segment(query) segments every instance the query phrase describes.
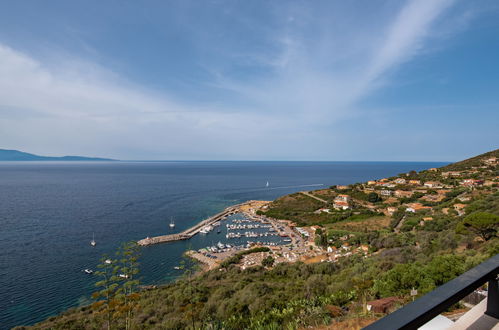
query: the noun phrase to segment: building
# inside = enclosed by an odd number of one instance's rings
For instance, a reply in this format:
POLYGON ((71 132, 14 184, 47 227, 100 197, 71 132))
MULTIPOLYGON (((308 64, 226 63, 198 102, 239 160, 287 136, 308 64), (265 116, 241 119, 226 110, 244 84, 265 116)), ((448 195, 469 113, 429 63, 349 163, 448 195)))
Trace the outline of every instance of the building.
POLYGON ((407 204, 406 212, 410 212, 415 213, 419 211, 427 210, 431 210, 432 208, 428 206, 424 206, 420 203, 409 203, 411 204, 407 204))
POLYGON ((396 198, 397 197, 400 198, 408 197, 412 197, 413 193, 412 191, 406 191, 400 190, 396 190, 394 194, 396 198))
POLYGON ((446 178, 450 176, 451 177, 457 177, 461 176, 461 172, 457 171, 450 171, 446 172, 442 172, 441 176, 446 178))
POLYGON ((336 189, 340 190, 344 190, 348 189, 348 186, 346 185, 338 185, 337 184, 336 189))
POLYGON ((387 207, 387 212, 389 216, 390 214, 390 216, 394 214, 398 209, 397 207, 387 207))
POLYGON ((340 194, 334 199, 333 203, 333 207, 336 209, 340 209, 345 210, 349 208, 350 197, 348 195, 340 194))
POLYGON ((476 186, 481 185, 483 184, 483 180, 471 179, 464 179, 461 184, 464 186, 476 186))
POLYGON ((406 184, 407 181, 405 179, 401 178, 398 178, 393 181, 397 184, 406 184))
POLYGON ((369 181, 366 183, 369 185, 375 185, 376 183, 376 181, 371 181, 373 180, 369 181))
POLYGON ((340 209, 345 210, 349 209, 350 206, 349 206, 348 202, 338 201, 335 200, 333 204, 333 207, 336 209, 340 209))
POLYGON ((414 185, 420 185, 421 183, 421 181, 419 180, 409 180, 409 184, 414 185))
POLYGON ((490 165, 495 165, 498 161, 496 157, 490 157, 492 158, 485 159, 484 162, 485 164, 490 165))
POLYGON ((453 207, 457 212, 459 216, 461 216, 465 214, 464 208, 468 205, 465 204, 457 203, 458 204, 454 204, 453 207))
POLYGON ((380 193, 382 196, 390 196, 392 195, 392 191, 390 190, 381 190, 380 193))
POLYGON ((423 200, 430 202, 438 202, 444 199, 445 196, 438 194, 433 195, 429 194, 431 195, 426 195, 421 198, 423 200))
POLYGON ((436 172, 439 170, 436 168, 431 168, 429 169, 428 170, 428 171, 432 172, 436 172))
POLYGON ((433 181, 429 181, 424 183, 424 186, 430 188, 439 188, 443 185, 439 182, 433 181))
POLYGON ((336 202, 344 202, 348 203, 350 200, 350 196, 348 195, 341 194, 337 196, 334 200, 336 202))

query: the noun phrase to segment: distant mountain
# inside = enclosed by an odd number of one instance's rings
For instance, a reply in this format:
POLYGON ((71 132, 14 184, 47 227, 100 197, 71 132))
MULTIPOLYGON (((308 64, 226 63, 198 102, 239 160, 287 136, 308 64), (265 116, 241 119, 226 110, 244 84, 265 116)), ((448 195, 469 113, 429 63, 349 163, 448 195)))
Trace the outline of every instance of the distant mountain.
POLYGON ((46 156, 41 156, 20 151, 16 150, 12 150, 0 149, 0 161, 113 161, 113 159, 91 157, 75 156, 52 157, 46 156))

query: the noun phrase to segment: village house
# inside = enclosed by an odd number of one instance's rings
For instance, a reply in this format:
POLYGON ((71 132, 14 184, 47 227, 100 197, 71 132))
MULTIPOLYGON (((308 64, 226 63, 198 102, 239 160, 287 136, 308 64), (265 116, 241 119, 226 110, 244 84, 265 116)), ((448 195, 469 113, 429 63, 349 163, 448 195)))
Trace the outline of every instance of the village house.
POLYGON ((412 197, 413 193, 412 191, 406 191, 400 190, 396 190, 394 194, 395 196, 399 198, 408 197, 412 197))
POLYGON ((490 165, 494 165, 498 162, 496 157, 490 157, 492 158, 485 159, 484 162, 485 164, 490 165))
POLYGON ((464 179, 461 184, 464 186, 476 186, 481 185, 483 184, 483 180, 471 179, 464 179))
POLYGON ((465 204, 458 203, 453 205, 454 208, 457 212, 459 216, 461 216, 465 214, 464 208, 466 207, 466 204, 465 204))
POLYGON ((432 208, 428 206, 424 206, 420 203, 409 203, 411 204, 407 204, 406 212, 410 212, 415 213, 419 211, 426 210, 431 210, 432 208))
POLYGON ((441 176, 446 178, 450 176, 453 177, 457 177, 461 176, 461 172, 457 171, 450 171, 446 172, 442 172, 441 176))
POLYGON ((386 189, 382 190, 381 189, 380 194, 383 196, 391 196, 392 192, 391 190, 384 190, 386 189))
POLYGON ((432 221, 433 219, 433 217, 423 217, 419 224, 421 225, 419 226, 424 226, 427 221, 432 221))
POLYGON ((369 185, 375 185, 376 183, 376 181, 371 181, 373 180, 369 181, 366 183, 369 185))
POLYGON ((420 185, 421 183, 421 181, 419 180, 409 180, 409 184, 412 185, 420 185))
POLYGON ((433 217, 423 217, 423 219, 422 217, 423 221, 432 221, 433 219, 433 217))
POLYGON ((430 202, 438 202, 444 199, 445 196, 440 194, 433 195, 429 194, 431 195, 426 195, 421 198, 423 200, 430 202))
POLYGON ((496 184, 498 183, 492 180, 485 180, 483 184, 485 186, 494 186, 492 185, 496 184))
POLYGON ((336 189, 340 190, 344 190, 348 189, 348 186, 346 185, 338 185, 337 184, 336 189))
POLYGON ((406 180, 402 178, 398 178, 393 181, 397 184, 406 184, 406 180))
POLYGON ((424 186, 430 188, 439 188, 443 185, 439 182, 433 181, 428 181, 424 183, 424 186))
POLYGON ((333 203, 333 207, 336 209, 340 209, 345 210, 349 208, 349 204, 350 198, 348 195, 339 195, 334 199, 333 203))
POLYGON ((387 207, 387 209, 386 209, 389 216, 390 214, 390 216, 394 214, 398 209, 397 207, 387 207))
POLYGON ((431 168, 429 169, 428 170, 428 171, 432 172, 436 172, 439 170, 436 168, 431 168))
POLYGON ((331 210, 327 208, 321 208, 317 210, 313 213, 317 214, 326 213, 330 213, 331 210))
POLYGON ((436 192, 441 195, 445 195, 449 192, 452 190, 450 190, 441 189, 436 192))
POLYGON ((462 202, 467 202, 471 200, 471 197, 470 196, 466 196, 465 195, 457 197, 458 200, 462 202))

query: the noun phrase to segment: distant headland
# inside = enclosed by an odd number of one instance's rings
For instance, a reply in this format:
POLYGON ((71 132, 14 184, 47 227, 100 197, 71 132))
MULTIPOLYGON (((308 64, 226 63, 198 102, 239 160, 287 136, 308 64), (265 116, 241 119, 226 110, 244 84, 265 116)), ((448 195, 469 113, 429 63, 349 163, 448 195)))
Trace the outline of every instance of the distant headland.
POLYGON ((92 157, 76 156, 64 156, 60 157, 42 156, 15 150, 0 149, 0 161, 117 161, 112 159, 92 157))

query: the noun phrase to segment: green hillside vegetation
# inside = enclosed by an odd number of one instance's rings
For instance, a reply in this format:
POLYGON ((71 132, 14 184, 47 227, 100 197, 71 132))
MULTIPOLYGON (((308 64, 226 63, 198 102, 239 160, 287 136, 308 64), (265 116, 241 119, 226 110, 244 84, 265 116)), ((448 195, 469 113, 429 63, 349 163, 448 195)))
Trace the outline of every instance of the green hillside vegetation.
POLYGON ((452 171, 463 170, 468 169, 474 166, 478 166, 481 164, 483 159, 485 159, 493 157, 499 158, 499 149, 494 150, 471 158, 458 162, 450 164, 442 168, 442 171, 452 171))
MULTIPOLYGON (((441 176, 449 168, 407 173, 382 181, 380 185, 355 184, 339 191, 336 187, 311 193, 326 200, 327 204, 303 194, 293 194, 276 199, 264 213, 269 217, 291 220, 300 225, 321 225, 316 231, 317 246, 335 248, 368 246, 368 257, 357 253, 342 257, 336 262, 304 263, 280 263, 272 266, 276 252, 266 250, 270 255, 262 265, 241 270, 237 264, 245 253, 260 252, 250 250, 225 261, 221 268, 194 274, 190 271, 176 282, 155 289, 140 291, 130 305, 134 312, 127 313, 130 328, 193 329, 295 329, 304 327, 325 325, 344 320, 373 319, 384 316, 365 312, 365 301, 379 298, 398 297, 401 304, 411 301, 410 290, 416 288, 420 297, 499 252, 499 197, 497 164, 484 166, 484 159, 491 158, 489 152, 453 168, 464 172, 457 178, 441 176), (426 191, 407 199, 381 195, 381 190, 426 191), (341 193, 351 197, 349 210, 334 210, 334 198, 341 193), (400 179, 422 180, 419 184, 402 183, 392 187, 383 184, 400 179), (438 181, 437 187, 424 187, 423 182, 438 181), (369 199, 369 192, 376 192, 380 200, 369 199), (475 174, 477 181, 464 182, 475 174), (317 213, 323 208, 330 208, 329 212, 317 213), (414 212, 406 210, 410 206, 418 209, 414 212), (390 207, 393 213, 387 213, 390 207)), ((106 306, 92 305, 70 310, 31 327, 37 329, 100 329, 106 326, 106 306)), ((111 323, 111 329, 126 329, 127 319, 118 309, 111 323)))

